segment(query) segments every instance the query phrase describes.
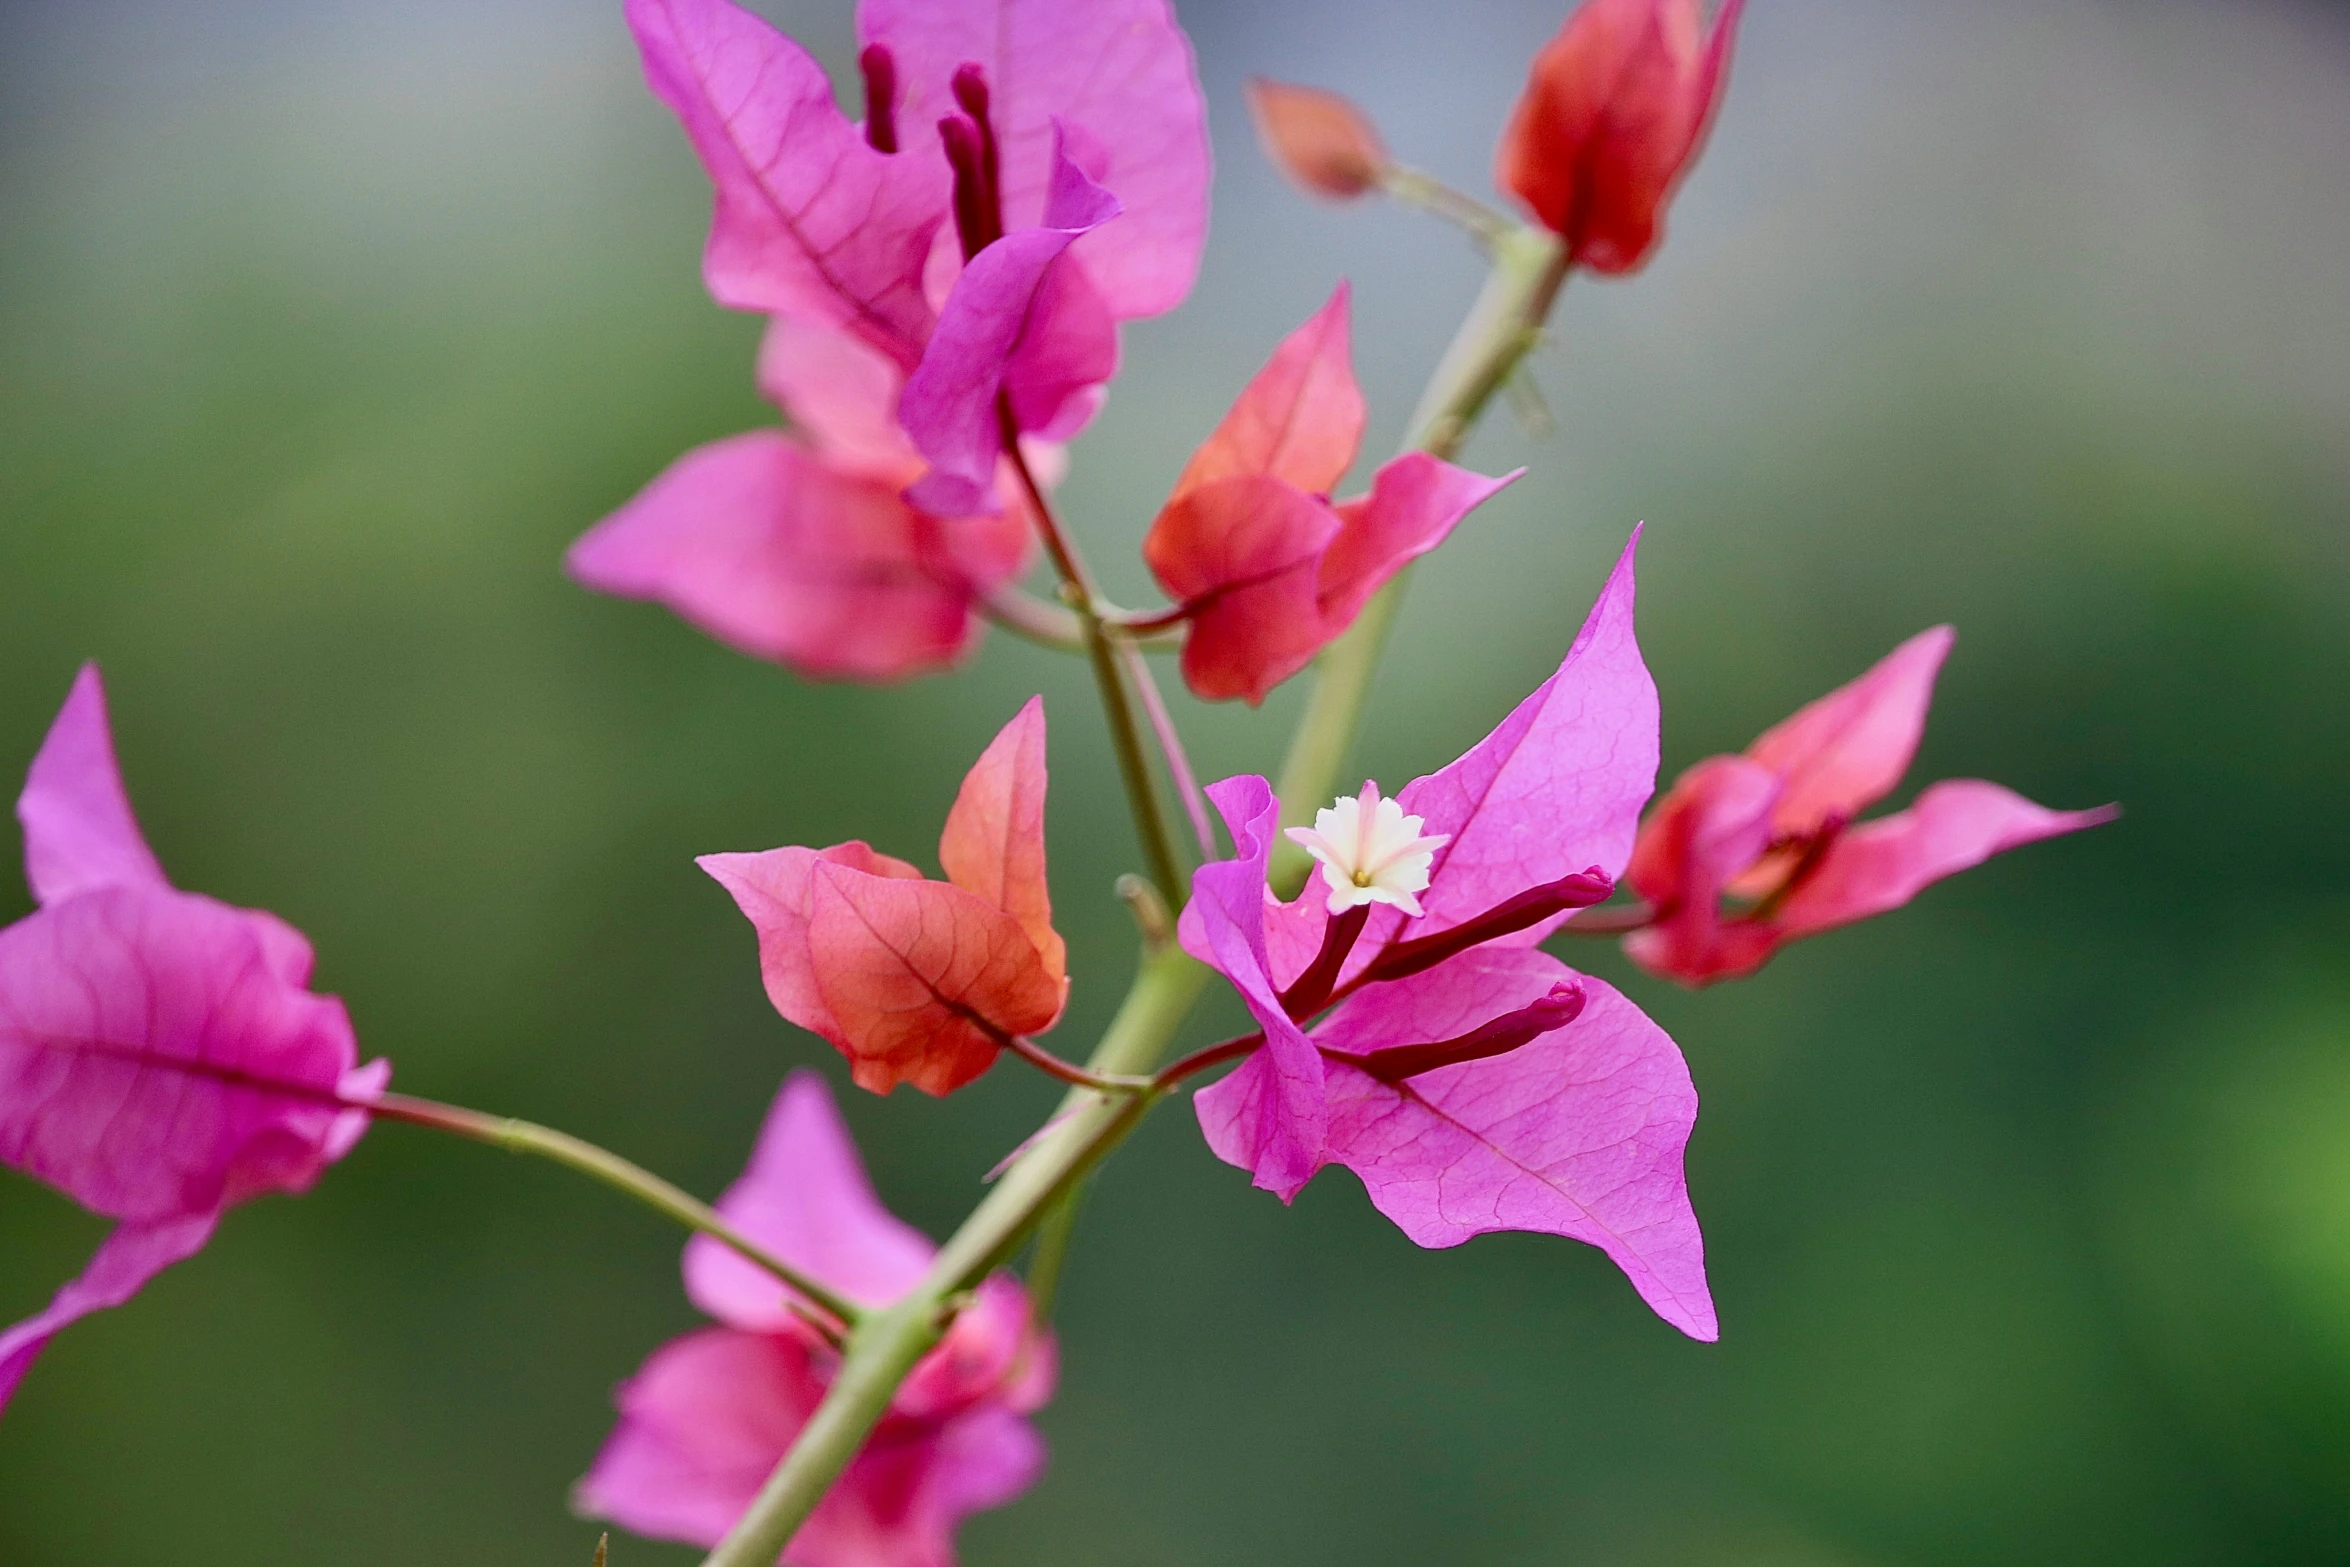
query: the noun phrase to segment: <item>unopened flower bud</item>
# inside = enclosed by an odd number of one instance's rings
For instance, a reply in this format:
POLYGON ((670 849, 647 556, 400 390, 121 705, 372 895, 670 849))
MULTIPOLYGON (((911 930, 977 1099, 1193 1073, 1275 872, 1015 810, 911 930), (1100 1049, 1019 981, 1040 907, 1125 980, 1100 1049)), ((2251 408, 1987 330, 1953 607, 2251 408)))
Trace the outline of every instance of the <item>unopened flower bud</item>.
POLYGON ((1268 154, 1287 176, 1311 193, 1342 200, 1358 197, 1377 187, 1392 162, 1375 127, 1359 108, 1339 94, 1254 76, 1244 84, 1249 109, 1268 154))

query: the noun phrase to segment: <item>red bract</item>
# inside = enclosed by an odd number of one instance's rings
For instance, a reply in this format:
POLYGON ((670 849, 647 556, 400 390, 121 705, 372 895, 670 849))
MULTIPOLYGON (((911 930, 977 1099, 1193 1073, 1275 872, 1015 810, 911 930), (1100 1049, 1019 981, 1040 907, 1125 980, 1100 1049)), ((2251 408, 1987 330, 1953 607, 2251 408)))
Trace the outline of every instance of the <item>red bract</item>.
POLYGON ((1438 546, 1462 517, 1518 475, 1487 479, 1420 452, 1398 457, 1377 471, 1370 494, 1334 504, 1328 494, 1352 464, 1364 429, 1365 406, 1352 374, 1348 334, 1348 290, 1342 282, 1323 309, 1285 339, 1188 464, 1144 541, 1145 561, 1189 621, 1181 664, 1187 684, 1202 698, 1259 701, 1349 626, 1375 591, 1412 560, 1438 546))
POLYGON ((918 869, 854 841, 818 850, 792 846, 760 853, 707 855, 698 862, 730 892, 756 929, 768 997, 787 1019, 826 1038, 847 1057, 858 1085, 885 1094, 901 1081, 941 1096, 983 1074, 1011 1036, 1039 1033, 1057 1022, 1067 991, 1065 948, 1052 923, 1042 832, 1046 787, 1045 722, 1040 698, 1031 700, 989 746, 967 776, 941 836, 940 853, 948 881, 927 881, 918 869))
POLYGON ((1701 40, 1698 0, 1587 0, 1537 56, 1497 152, 1496 182, 1517 196, 1542 224, 1563 238, 1570 263, 1615 275, 1643 265, 1660 236, 1662 208, 1702 141, 1723 84, 1742 0, 1726 0, 1701 40))
POLYGON ((1248 107, 1263 144, 1278 167, 1307 191, 1340 201, 1360 196, 1376 188, 1392 162, 1374 124, 1355 104, 1337 93, 1253 76, 1244 85, 1248 107))
POLYGON ((1268 900, 1264 875, 1280 807, 1262 778, 1231 778, 1211 788, 1239 856, 1201 869, 1179 929, 1185 949, 1231 978, 1263 1033, 1263 1045, 1195 1102, 1210 1147, 1287 1201, 1328 1162, 1354 1169, 1377 1207, 1422 1246, 1450 1246, 1489 1230, 1524 1229, 1570 1236, 1602 1247, 1660 1316, 1696 1338, 1717 1333, 1681 1162, 1697 1108, 1687 1069, 1670 1038, 1613 989, 1532 948, 1574 910, 1605 900, 1626 860, 1657 766, 1657 697, 1634 640, 1632 559, 1629 547, 1561 667, 1486 738, 1453 763, 1383 801, 1373 787, 1320 813, 1314 830, 1291 830, 1321 861, 1319 875, 1289 904, 1268 900))
POLYGON ((1902 813, 1855 825, 1853 817, 1891 791, 1906 771, 1921 737, 1934 680, 1955 634, 1941 626, 1910 639, 1858 680, 1816 701, 1757 739, 1744 755, 1709 758, 1686 771, 1643 823, 1629 871, 1630 882, 1659 912, 1654 924, 1627 937, 1629 955, 1653 972, 1696 985, 1752 973, 1783 943, 1902 906, 1926 886, 2004 850, 2112 820, 2116 810, 2050 811, 1994 784, 1971 779, 1936 783, 1902 813))
POLYGON ((0 1407, 53 1334, 90 1312, 124 1303, 158 1272, 203 1247, 227 1206, 272 1191, 303 1192, 364 1133, 368 1117, 337 1102, 381 1093, 389 1063, 358 1067, 352 1029, 340 1001, 307 991, 312 952, 303 937, 274 916, 172 889, 140 833, 119 779, 98 671, 85 666, 33 764, 17 807, 38 911, 0 931, 0 1161, 55 1186, 118 1224, 80 1277, 63 1287, 45 1312, 0 1334, 0 1407))
MULTIPOLYGON (((795 1312, 774 1279, 715 1242, 696 1236, 683 1260, 687 1294, 722 1325, 688 1334, 659 1349, 616 1395, 622 1418, 574 1497, 581 1510, 645 1534, 713 1546, 741 1516, 818 1404, 837 1370, 839 1355, 795 1312)), ((1009 1275, 984 1282, 940 1345, 915 1366, 873 1434, 787 1548, 783 1560, 798 1567, 952 1567, 954 1528, 971 1512, 1005 1504, 1027 1489, 1044 1467, 1043 1444, 1025 1417, 1050 1397, 1056 1372, 1052 1339, 1030 1328, 1025 1292, 1009 1275)), ((732 1223, 775 1254, 861 1304, 885 1305, 917 1284, 935 1253, 930 1241, 881 1207, 820 1077, 799 1072, 787 1081, 770 1111, 748 1170, 717 1206, 732 1223)))

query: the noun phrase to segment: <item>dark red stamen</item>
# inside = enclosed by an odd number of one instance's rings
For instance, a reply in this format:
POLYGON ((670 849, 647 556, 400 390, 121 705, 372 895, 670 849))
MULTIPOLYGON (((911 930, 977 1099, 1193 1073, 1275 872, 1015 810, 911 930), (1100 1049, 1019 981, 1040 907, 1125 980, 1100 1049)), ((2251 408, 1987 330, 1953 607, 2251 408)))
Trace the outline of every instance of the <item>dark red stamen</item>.
POLYGON ((1532 926, 1558 912, 1594 906, 1607 900, 1615 888, 1612 880, 1596 866, 1519 894, 1486 913, 1443 932, 1393 944, 1364 971, 1365 982, 1394 980, 1418 973, 1464 950, 1532 926))
POLYGON ((1490 1021, 1471 1032, 1447 1041, 1382 1049, 1361 1055, 1325 1049, 1321 1052, 1330 1059, 1355 1067, 1378 1080, 1391 1083, 1453 1064, 1507 1054, 1573 1021, 1585 1007, 1586 995, 1579 983, 1561 982, 1543 998, 1490 1021))
POLYGON ((990 114, 991 97, 984 68, 974 62, 966 62, 957 69, 951 81, 952 95, 979 132, 980 166, 985 182, 990 210, 994 216, 994 231, 999 237, 1004 230, 1001 208, 1001 179, 999 149, 990 114))
POLYGON ((865 132, 869 145, 880 152, 894 154, 899 150, 894 118, 896 103, 896 78, 894 58, 886 46, 876 43, 867 46, 860 54, 858 62, 864 85, 866 105, 865 132))
POLYGON ((966 262, 1001 234, 995 232, 977 132, 971 122, 959 114, 940 119, 938 129, 953 175, 953 202, 957 233, 966 262))
POLYGON ((1370 912, 1369 903, 1354 906, 1327 920, 1322 947, 1311 964, 1280 997, 1284 1010, 1293 1021, 1303 1021, 1327 1005, 1346 960, 1363 931, 1370 912))

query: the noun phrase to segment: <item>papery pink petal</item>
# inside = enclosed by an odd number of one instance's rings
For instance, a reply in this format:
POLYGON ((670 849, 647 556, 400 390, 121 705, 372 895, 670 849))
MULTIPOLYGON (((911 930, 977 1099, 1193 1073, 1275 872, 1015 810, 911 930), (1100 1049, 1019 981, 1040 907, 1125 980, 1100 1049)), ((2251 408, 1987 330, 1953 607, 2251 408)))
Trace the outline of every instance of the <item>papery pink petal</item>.
POLYGON ((1350 626, 1368 599, 1405 565, 1437 547, 1465 515, 1521 475, 1523 468, 1497 479, 1464 470, 1425 453, 1406 453, 1381 466, 1370 494, 1335 506, 1342 526, 1325 553, 1317 572, 1317 595, 1325 636, 1334 637, 1350 626))
MULTIPOLYGON (((1559 669, 1490 734, 1448 767, 1408 784, 1398 797, 1404 812, 1424 817, 1424 833, 1452 835, 1434 858, 1424 920, 1412 922, 1411 935, 1427 936, 1480 914, 1519 892, 1598 865, 1610 877, 1620 876, 1632 848, 1642 806, 1653 790, 1659 752, 1659 715, 1655 686, 1640 656, 1634 629, 1634 555, 1640 534, 1636 530, 1559 669)), ((1366 938, 1389 939, 1401 926, 1377 910, 1366 938)), ((1550 926, 1539 926, 1521 940, 1535 940, 1550 926)))
MULTIPOLYGON (((1704 1273, 1702 1240, 1687 1192, 1682 1160, 1698 1105, 1685 1063, 1669 1037, 1619 993, 1597 980, 1580 978, 1588 999, 1577 1020, 1511 1053, 1446 1067, 1389 1085, 1339 1061, 1330 1062, 1328 1159, 1356 1171, 1373 1203, 1419 1245, 1442 1248, 1494 1230, 1529 1230, 1585 1240, 1607 1252, 1660 1317, 1694 1338, 1711 1341, 1719 1332, 1704 1273)), ((1572 971, 1538 951, 1484 948, 1417 976, 1358 994, 1317 1035, 1332 1042, 1445 1037, 1544 995, 1572 971), (1360 1027, 1345 1023, 1348 1010, 1365 1016, 1360 1027)))
POLYGON ((788 1020, 839 1045, 840 1027, 820 989, 808 945, 813 866, 823 860, 842 864, 867 875, 916 880, 923 879, 918 868, 854 840, 818 851, 796 846, 755 853, 722 853, 699 856, 696 863, 729 891, 757 934, 763 983, 773 1005, 788 1020))
POLYGON ((571 576, 594 590, 664 604, 699 628, 745 653, 783 663, 809 677, 888 680, 951 665, 967 652, 981 631, 973 600, 1016 574, 1026 554, 1025 523, 1017 514, 943 522, 908 505, 891 485, 832 469, 779 432, 759 430, 712 443, 684 455, 629 503, 575 542, 565 561, 571 576))
POLYGON ((956 110, 949 84, 963 63, 980 64, 991 88, 991 117, 1000 147, 1005 223, 1012 230, 1040 223, 1052 180, 1056 117, 1099 151, 1099 163, 1086 171, 1118 197, 1126 213, 1078 243, 1073 252, 1115 316, 1121 320, 1159 314, 1182 302, 1194 279, 1205 235, 1210 161, 1204 111, 1190 49, 1163 0, 1097 0, 1076 7, 1057 0, 860 0, 859 40, 890 48, 906 88, 898 123, 926 128, 956 110))
POLYGON ((356 1046, 341 1002, 286 984, 274 970, 251 921, 242 912, 195 895, 117 886, 69 898, 0 931, 0 1162, 55 1185, 98 1213, 133 1222, 177 1220, 267 1191, 302 1191, 349 1145, 348 1113, 333 1103, 338 1086, 355 1064, 356 1046))
POLYGON ((1053 926, 1044 835, 1044 812, 1047 789, 1046 726, 1041 697, 1032 698, 990 744, 966 776, 939 842, 941 863, 950 881, 1011 915, 1027 933, 1049 973, 1057 979, 1066 976, 1066 944, 1053 926))
POLYGON ((809 451, 837 472, 868 477, 896 491, 919 475, 924 462, 896 421, 905 373, 896 363, 849 332, 780 315, 771 318, 761 341, 757 364, 758 389, 783 410, 809 451))
POLYGON ((1194 1097, 1203 1133, 1220 1158, 1253 1172, 1254 1183, 1289 1202, 1321 1165, 1325 1120, 1322 1059, 1282 1008, 1269 972, 1264 932, 1267 869, 1281 806, 1263 777, 1240 776, 1211 785, 1206 792, 1221 814, 1237 851, 1233 859, 1200 866, 1177 927, 1185 951, 1226 975, 1265 1034, 1266 1044, 1227 1077, 1194 1097))
POLYGON ((714 1328, 692 1333, 661 1347, 616 1394, 622 1419, 573 1493, 576 1510, 652 1537, 713 1546, 743 1513, 822 1397, 826 1383, 813 1361, 820 1352, 796 1337, 714 1328))
MULTIPOLYGON (((655 1537, 713 1546, 743 1513, 824 1394, 829 1357, 799 1338, 717 1328, 666 1344, 618 1393, 622 1419, 574 1495, 577 1510, 655 1537)), ((888 1415, 791 1542, 782 1559, 795 1567, 952 1567, 954 1529, 968 1513, 1009 1501, 1030 1485, 1043 1468, 1043 1445, 1027 1422, 995 1402, 984 1402, 939 1423, 888 1415)))
POLYGON ((1210 481, 1177 496, 1155 521, 1144 542, 1144 557, 1164 589, 1191 612, 1181 659, 1185 683, 1202 699, 1259 702, 1277 685, 1303 668, 1330 638, 1317 599, 1317 575, 1323 554, 1343 524, 1324 502, 1274 478, 1241 477, 1210 481))
POLYGON ((0 1332, 0 1411, 4 1409, 31 1365, 55 1334, 90 1313, 124 1304, 161 1271, 195 1254, 206 1244, 218 1223, 218 1209, 175 1217, 120 1225, 108 1236, 80 1275, 59 1290, 49 1307, 33 1317, 0 1332))
POLYGON ((2113 807, 2076 811, 2050 811, 1996 784, 1978 780, 1950 780, 1928 787, 1906 811, 1847 830, 1776 912, 1782 940, 1808 935, 1901 906, 1930 884, 2014 847, 2108 822, 2119 814, 2113 807))
POLYGON ((166 878, 140 831, 125 792, 116 761, 101 678, 95 663, 83 666, 31 766, 15 811, 24 830, 27 877, 37 900, 46 905, 80 892, 113 885, 167 886, 166 878))
POLYGON ((1724 921, 1719 900, 1727 884, 1762 857, 1771 844, 1773 811, 1783 786, 1777 773, 1747 757, 1712 757, 1687 769, 1643 823, 1627 873, 1628 882, 1660 914, 1653 924, 1626 937, 1628 954, 1651 972, 1695 985, 1758 966, 1769 954, 1772 938, 1749 924, 1724 921))
POLYGON ((1049 970, 1018 919, 952 884, 868 876, 836 865, 818 864, 810 879, 808 949, 818 989, 839 1030, 834 1041, 846 1055, 858 1086, 884 1094, 903 1081, 936 1096, 954 1092, 987 1070, 1001 1047, 999 1036, 1041 1033, 1056 1023, 1067 994, 1066 978, 1049 970))
MULTIPOLYGON (((1118 203, 1065 156, 1056 154, 1051 195, 1038 225, 1009 232, 973 257, 953 286, 925 352, 907 380, 899 407, 900 422, 933 468, 907 492, 914 503, 938 515, 962 516, 986 506, 1005 439, 996 401, 1010 380, 1065 388, 1070 378, 1096 368, 1104 380, 1115 367, 1114 334, 1105 361, 1101 344, 1075 337, 1054 318, 1054 304, 1083 296, 1044 287, 1053 267, 1074 240, 1117 215, 1118 203)), ((1107 321, 1082 314, 1071 323, 1081 330, 1107 321)))
POLYGON ((1118 370, 1120 351, 1117 322, 1083 272, 1065 263, 1047 266, 1031 306, 1027 326, 1005 366, 1002 389, 1010 401, 1015 424, 1026 440, 1066 444, 1082 431, 1106 401, 1106 386, 1118 370))
POLYGON ((1245 388, 1211 436, 1197 448, 1176 483, 1170 501, 1203 484, 1232 477, 1263 476, 1278 479, 1308 494, 1328 495, 1354 462, 1368 415, 1352 370, 1349 331, 1350 287, 1341 280, 1326 305, 1288 336, 1245 388))
POLYGON ((1832 816, 1848 820, 1893 790, 1907 770, 1923 733, 1936 676, 1956 636, 1950 626, 1938 626, 1909 639, 1858 679, 1810 703, 1759 737, 1744 754, 1783 777, 1786 785, 1771 818, 1778 833, 1807 836, 1832 816))
MULTIPOLYGON (((928 1238, 887 1211, 873 1192, 857 1150, 821 1076, 806 1070, 791 1073, 769 1110, 747 1169, 720 1199, 716 1209, 742 1233, 820 1282, 863 1305, 886 1306, 917 1284, 936 1251, 928 1238)), ((767 1272, 712 1237, 697 1235, 686 1244, 683 1265, 687 1296, 704 1312, 735 1328, 774 1332, 796 1331, 800 1322, 785 1304, 787 1290, 767 1272)))
POLYGON ((709 290, 722 304, 847 328, 907 369, 917 363, 933 319, 921 287, 924 261, 949 208, 950 175, 942 157, 874 151, 836 106, 828 76, 813 57, 764 21, 723 0, 628 0, 626 11, 653 92, 677 114, 715 186, 715 209, 704 264, 709 290))

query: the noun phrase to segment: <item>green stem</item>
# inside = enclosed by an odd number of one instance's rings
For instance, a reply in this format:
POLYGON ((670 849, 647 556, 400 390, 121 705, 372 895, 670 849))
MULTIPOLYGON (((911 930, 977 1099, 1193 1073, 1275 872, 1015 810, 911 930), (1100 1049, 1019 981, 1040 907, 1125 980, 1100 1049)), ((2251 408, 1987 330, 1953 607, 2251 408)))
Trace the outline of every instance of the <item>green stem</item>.
MULTIPOLYGON (((905 1299, 864 1317, 850 1337, 838 1375, 815 1414, 733 1530, 705 1560, 702 1567, 770 1567, 887 1410, 898 1384, 945 1333, 954 1300, 1011 1257, 1045 1212, 1068 1197, 1085 1175, 1138 1123, 1157 1095, 1105 1096, 1073 1089, 1051 1127, 1012 1166, 942 1249, 922 1282, 905 1299)), ((1203 987, 1209 970, 1172 946, 1147 955, 1125 1001, 1087 1065, 1101 1075, 1143 1073, 1157 1063, 1203 987)))
POLYGON ((542 1125, 399 1094, 386 1094, 361 1106, 372 1115, 447 1132, 513 1152, 546 1158, 624 1193, 690 1229, 710 1235, 771 1274, 845 1326, 854 1327, 864 1314, 860 1308, 745 1236, 718 1213, 673 1184, 610 1151, 542 1125))
MULTIPOLYGON (((1520 227, 1497 240, 1488 282, 1439 364, 1412 419, 1403 449, 1449 458, 1457 452, 1480 414, 1540 340, 1542 326, 1568 273, 1564 249, 1549 234, 1520 227)), ((1285 825, 1309 825, 1316 808, 1332 797, 1357 730, 1380 651, 1393 623, 1409 571, 1392 579, 1317 660, 1315 682, 1277 784, 1285 825)), ((1283 836, 1274 845, 1272 883, 1282 896, 1293 895, 1311 869, 1310 855, 1283 836)))
POLYGON ((1150 876, 1171 906, 1180 907, 1189 891, 1175 847, 1173 833, 1149 767, 1138 725, 1102 615, 1102 603, 1097 589, 1021 451, 1009 395, 998 397, 1002 448, 1024 492, 1046 552, 1061 580, 1076 616, 1083 645, 1093 672, 1150 876))

